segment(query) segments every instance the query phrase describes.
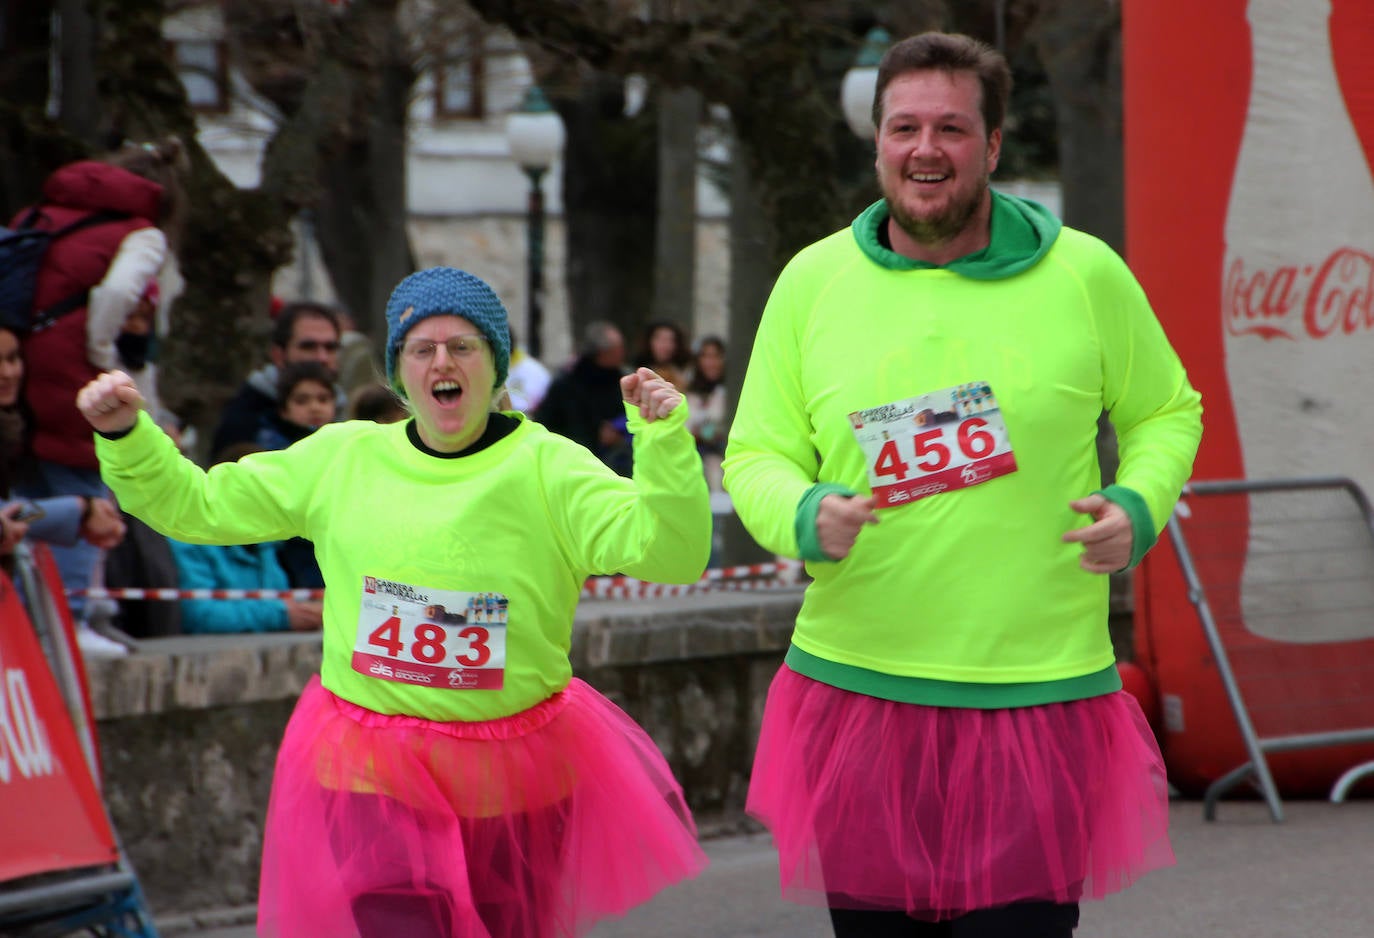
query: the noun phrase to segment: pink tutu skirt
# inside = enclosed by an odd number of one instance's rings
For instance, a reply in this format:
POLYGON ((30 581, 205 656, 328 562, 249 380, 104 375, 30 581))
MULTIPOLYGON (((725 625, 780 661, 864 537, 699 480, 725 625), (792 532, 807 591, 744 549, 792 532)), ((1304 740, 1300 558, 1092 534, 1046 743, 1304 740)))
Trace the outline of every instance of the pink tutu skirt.
POLYGON ((290 721, 278 756, 266 827, 259 901, 259 934, 268 938, 539 938, 582 935, 601 917, 622 914, 671 884, 699 873, 706 863, 680 789, 662 756, 644 731, 611 702, 578 679, 549 700, 507 718, 481 723, 437 723, 414 717, 382 715, 344 701, 323 688, 316 677, 305 690, 290 721))
POLYGON ((1134 698, 1123 692, 1073 702, 1000 710, 931 707, 890 701, 841 690, 800 675, 784 666, 770 688, 747 803, 747 811, 768 825, 778 846, 782 895, 796 901, 841 908, 899 909, 918 919, 937 920, 1021 901, 1075 902, 1121 890, 1144 873, 1175 862, 1167 836, 1168 800, 1162 757, 1134 698))

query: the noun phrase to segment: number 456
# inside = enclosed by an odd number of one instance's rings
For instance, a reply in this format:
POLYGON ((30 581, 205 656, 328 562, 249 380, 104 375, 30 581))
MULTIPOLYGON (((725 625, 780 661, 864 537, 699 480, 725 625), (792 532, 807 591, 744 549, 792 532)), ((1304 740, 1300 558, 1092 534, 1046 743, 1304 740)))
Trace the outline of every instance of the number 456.
MULTIPOLYGON (((925 473, 941 470, 951 463, 953 452, 944 441, 944 430, 938 428, 913 435, 915 461, 915 469, 925 473)), ((996 446, 995 436, 985 429, 987 421, 973 416, 961 422, 956 430, 956 440, 959 451, 968 459, 980 459, 991 454, 996 446)), ((875 475, 892 476, 898 481, 905 480, 912 470, 911 464, 902 459, 896 440, 888 440, 883 444, 874 466, 875 475)))

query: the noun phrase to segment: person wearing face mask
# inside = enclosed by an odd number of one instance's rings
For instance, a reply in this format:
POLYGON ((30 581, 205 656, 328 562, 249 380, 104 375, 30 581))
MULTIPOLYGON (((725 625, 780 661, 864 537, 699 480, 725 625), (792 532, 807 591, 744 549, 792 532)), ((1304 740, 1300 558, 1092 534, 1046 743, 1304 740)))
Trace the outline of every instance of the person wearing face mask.
MULTIPOLYGON (((158 390, 158 372, 156 362, 160 344, 160 331, 159 320, 162 301, 162 293, 158 280, 152 277, 147 283, 137 301, 124 320, 113 342, 114 358, 107 363, 107 367, 117 367, 133 377, 148 404, 150 412, 159 425, 181 445, 186 446, 181 420, 162 403, 158 390)), ((91 290, 92 305, 104 302, 104 291, 101 286, 91 290)))
POLYGON ((413 414, 402 423, 332 422, 289 448, 202 470, 182 456, 146 415, 127 375, 106 373, 83 389, 77 402, 96 432, 103 473, 125 506, 171 537, 229 544, 304 536, 316 543, 325 581, 322 669, 298 702, 280 750, 267 822, 259 900, 259 934, 284 938, 387 936, 522 938, 582 934, 599 918, 622 913, 705 866, 680 787, 646 733, 604 697, 572 675, 568 654, 574 610, 587 575, 616 572, 661 582, 692 583, 703 572, 711 538, 708 496, 681 392, 646 368, 622 378, 623 411, 634 432, 635 474, 620 478, 588 451, 519 413, 492 410, 510 365, 507 311, 486 283, 466 272, 441 266, 411 274, 396 287, 387 305, 387 378, 413 414))
MULTIPOLYGON (((180 419, 162 403, 158 389, 157 353, 159 344, 162 292, 157 278, 150 278, 113 340, 117 366, 131 375, 138 387, 155 422, 184 449, 193 449, 194 428, 184 428, 180 419)), ((131 514, 119 512, 127 531, 123 540, 108 551, 104 559, 103 583, 109 589, 132 588, 142 589, 177 588, 181 579, 171 546, 166 539, 131 514)), ((167 601, 125 600, 118 603, 110 625, 133 640, 180 634, 183 630, 181 604, 167 601)), ((91 290, 93 307, 105 302, 102 286, 91 290)))

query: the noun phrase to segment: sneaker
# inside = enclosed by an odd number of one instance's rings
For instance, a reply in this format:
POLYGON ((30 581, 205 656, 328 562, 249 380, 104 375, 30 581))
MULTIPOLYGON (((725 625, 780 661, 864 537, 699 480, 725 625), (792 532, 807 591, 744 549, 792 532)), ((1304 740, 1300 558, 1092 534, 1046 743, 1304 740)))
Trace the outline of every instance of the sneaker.
POLYGON ((75 631, 76 642, 83 654, 88 657, 116 657, 128 654, 128 650, 125 646, 102 635, 85 625, 79 625, 75 631))

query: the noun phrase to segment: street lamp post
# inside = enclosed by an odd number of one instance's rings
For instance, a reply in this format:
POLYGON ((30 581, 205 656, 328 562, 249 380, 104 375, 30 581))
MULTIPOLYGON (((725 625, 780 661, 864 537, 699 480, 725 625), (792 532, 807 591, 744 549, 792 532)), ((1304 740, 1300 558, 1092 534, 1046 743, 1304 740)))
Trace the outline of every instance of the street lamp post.
POLYGON ((852 67, 845 73, 841 88, 841 106, 848 125, 856 136, 871 143, 875 137, 875 129, 872 119, 872 110, 877 79, 878 65, 891 40, 890 35, 883 28, 875 26, 868 32, 852 67))
POLYGON ((562 152, 565 136, 564 124, 538 86, 532 85, 527 91, 519 108, 510 115, 507 124, 507 140, 512 158, 523 169, 530 182, 527 206, 527 253, 528 331, 526 345, 531 356, 538 358, 542 351, 542 318, 544 215, 544 197, 541 182, 544 175, 562 152))

